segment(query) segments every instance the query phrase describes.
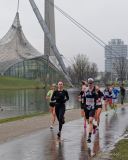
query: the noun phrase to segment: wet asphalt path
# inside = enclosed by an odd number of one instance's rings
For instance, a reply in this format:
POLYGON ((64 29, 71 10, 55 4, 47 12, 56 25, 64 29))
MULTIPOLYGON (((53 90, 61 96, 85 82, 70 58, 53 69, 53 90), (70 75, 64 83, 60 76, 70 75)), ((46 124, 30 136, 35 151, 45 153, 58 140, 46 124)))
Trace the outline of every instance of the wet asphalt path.
POLYGON ((59 141, 56 136, 58 127, 57 125, 52 131, 48 128, 43 130, 32 133, 26 136, 22 136, 14 139, 11 141, 6 142, 2 144, 0 144, 0 160, 87 160, 91 159, 89 157, 101 151, 106 151, 110 149, 115 143, 123 134, 128 126, 128 107, 124 110, 118 109, 117 113, 116 113, 112 110, 107 117, 106 117, 104 113, 102 113, 101 117, 101 121, 99 131, 98 131, 92 136, 92 140, 91 144, 87 144, 86 141, 86 131, 83 127, 83 119, 81 119, 69 122, 64 125, 62 133, 62 137, 59 141))

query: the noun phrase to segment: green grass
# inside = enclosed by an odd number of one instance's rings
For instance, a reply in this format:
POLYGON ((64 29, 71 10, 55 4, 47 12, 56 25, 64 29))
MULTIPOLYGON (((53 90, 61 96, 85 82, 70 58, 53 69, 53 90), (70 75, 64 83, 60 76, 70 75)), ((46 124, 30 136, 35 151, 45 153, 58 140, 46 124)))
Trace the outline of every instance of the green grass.
POLYGON ((115 149, 114 148, 111 152, 111 156, 112 160, 128 160, 128 139, 124 139, 120 141, 116 144, 115 149))
POLYGON ((31 118, 37 116, 42 116, 50 113, 38 112, 40 113, 32 113, 28 115, 24 115, 13 117, 2 119, 0 119, 0 124, 3 123, 10 122, 18 120, 26 119, 27 118, 31 118))
POLYGON ((37 89, 39 88, 43 88, 43 84, 42 86, 41 82, 34 80, 20 79, 21 78, 7 77, 1 76, 0 79, 0 89, 30 89, 28 88, 32 89, 37 88, 37 89))

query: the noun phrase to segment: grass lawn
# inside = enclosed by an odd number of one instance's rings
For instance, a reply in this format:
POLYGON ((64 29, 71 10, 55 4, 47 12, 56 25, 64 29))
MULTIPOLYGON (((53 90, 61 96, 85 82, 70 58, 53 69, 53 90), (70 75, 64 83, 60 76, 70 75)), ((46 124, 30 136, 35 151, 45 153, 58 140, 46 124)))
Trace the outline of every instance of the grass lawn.
POLYGON ((34 80, 20 79, 21 78, 7 77, 1 76, 0 79, 0 89, 27 89, 31 88, 29 89, 39 88, 43 88, 43 86, 41 82, 34 80))
POLYGON ((128 139, 124 139, 120 141, 116 144, 115 149, 114 148, 111 152, 111 156, 112 160, 128 160, 128 139))
POLYGON ((1 119, 0 120, 0 124, 3 123, 10 122, 18 120, 26 119, 27 118, 31 118, 37 116, 42 116, 50 113, 38 112, 40 113, 33 113, 26 115, 22 115, 14 117, 7 118, 1 119))

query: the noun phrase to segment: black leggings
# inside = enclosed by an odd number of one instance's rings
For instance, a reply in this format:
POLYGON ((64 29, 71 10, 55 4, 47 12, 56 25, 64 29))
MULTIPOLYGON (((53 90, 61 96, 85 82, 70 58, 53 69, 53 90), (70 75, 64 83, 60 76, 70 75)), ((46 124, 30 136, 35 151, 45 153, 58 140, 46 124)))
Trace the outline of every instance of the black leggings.
POLYGON ((121 104, 123 105, 124 104, 124 100, 125 96, 123 95, 121 95, 121 104))
POLYGON ((63 130, 62 129, 63 123, 64 125, 64 120, 65 108, 65 104, 56 104, 55 107, 55 111, 59 124, 59 131, 63 130))

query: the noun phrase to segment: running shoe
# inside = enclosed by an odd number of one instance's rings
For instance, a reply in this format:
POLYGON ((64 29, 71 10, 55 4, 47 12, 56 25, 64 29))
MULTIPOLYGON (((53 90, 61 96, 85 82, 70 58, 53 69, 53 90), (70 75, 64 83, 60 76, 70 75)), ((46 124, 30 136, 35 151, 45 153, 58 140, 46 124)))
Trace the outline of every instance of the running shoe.
POLYGON ((50 129, 53 129, 53 125, 52 126, 51 124, 50 129))
POLYGON ((97 125, 96 130, 99 130, 99 126, 98 127, 97 125))
POLYGON ((58 138, 62 137, 61 136, 61 134, 60 130, 57 134, 58 138))
POLYGON ((91 137, 88 137, 87 142, 90 143, 91 143, 91 137))
POLYGON ((108 116, 108 113, 106 112, 105 116, 108 116))

